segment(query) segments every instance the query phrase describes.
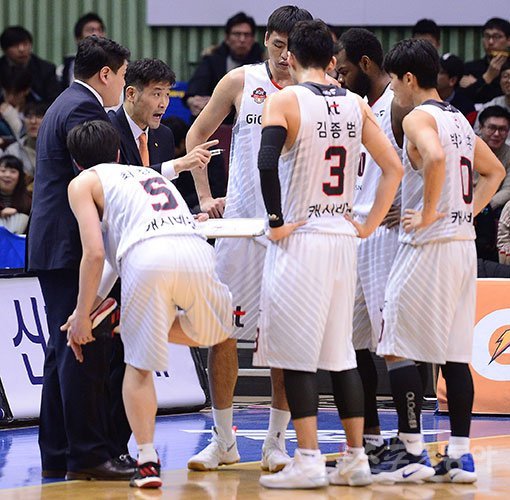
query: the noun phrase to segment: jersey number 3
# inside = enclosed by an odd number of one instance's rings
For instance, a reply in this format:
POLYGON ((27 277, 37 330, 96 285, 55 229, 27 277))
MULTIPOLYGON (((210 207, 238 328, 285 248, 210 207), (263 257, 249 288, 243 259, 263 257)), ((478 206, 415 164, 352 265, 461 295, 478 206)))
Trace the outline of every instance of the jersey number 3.
POLYGON ((167 201, 163 203, 153 203, 152 206, 155 211, 167 210, 171 210, 176 208, 178 204, 170 189, 165 185, 165 180, 159 177, 153 177, 140 182, 140 183, 144 189, 149 195, 154 196, 160 195, 162 194, 166 196, 167 201))
POLYGON ((321 184, 324 193, 329 196, 339 196, 343 194, 344 188, 344 171, 346 163, 346 149, 342 146, 330 146, 325 152, 325 160, 336 160, 335 163, 329 165, 330 171, 330 176, 337 179, 335 184, 330 182, 321 184))

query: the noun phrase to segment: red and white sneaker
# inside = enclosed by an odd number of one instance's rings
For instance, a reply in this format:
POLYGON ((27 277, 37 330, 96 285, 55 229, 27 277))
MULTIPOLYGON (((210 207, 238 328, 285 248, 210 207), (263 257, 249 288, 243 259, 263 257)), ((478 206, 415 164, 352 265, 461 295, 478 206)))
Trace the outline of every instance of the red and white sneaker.
POLYGON ((94 338, 103 338, 112 336, 114 329, 118 323, 119 318, 116 310, 117 308, 117 302, 112 297, 107 298, 91 313, 90 318, 92 322, 92 334, 94 338))
POLYGON ((158 463, 152 462, 146 462, 142 464, 137 464, 137 469, 134 475, 130 481, 130 486, 140 488, 160 488, 162 485, 162 481, 160 477, 160 471, 161 467, 158 460, 158 463))

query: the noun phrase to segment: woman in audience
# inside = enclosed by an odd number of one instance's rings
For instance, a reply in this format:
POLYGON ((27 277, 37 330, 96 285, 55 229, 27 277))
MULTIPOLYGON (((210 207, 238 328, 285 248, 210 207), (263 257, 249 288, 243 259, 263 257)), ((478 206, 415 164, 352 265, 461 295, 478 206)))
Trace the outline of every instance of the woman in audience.
POLYGON ((0 158, 0 226, 3 226, 13 233, 22 234, 26 232, 31 205, 31 196, 26 187, 22 161, 11 155, 5 155, 0 158))

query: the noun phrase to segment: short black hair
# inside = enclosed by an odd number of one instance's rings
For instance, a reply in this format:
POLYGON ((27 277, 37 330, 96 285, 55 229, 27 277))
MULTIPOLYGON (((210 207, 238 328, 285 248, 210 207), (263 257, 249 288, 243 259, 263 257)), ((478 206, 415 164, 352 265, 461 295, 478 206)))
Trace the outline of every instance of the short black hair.
POLYGON ((101 26, 102 30, 104 31, 106 30, 105 25, 101 17, 97 14, 93 12, 90 12, 83 15, 79 18, 75 24, 74 29, 74 35, 77 40, 82 37, 84 26, 90 22, 98 22, 101 26))
POLYGON ((288 5, 277 8, 269 17, 267 25, 267 33, 270 34, 274 32, 285 34, 289 34, 294 25, 299 21, 312 20, 313 16, 305 9, 300 8, 296 6, 288 5))
POLYGON ((500 71, 500 75, 505 71, 510 69, 510 60, 507 60, 502 66, 500 71))
POLYGON ((288 44, 288 49, 296 58, 300 65, 304 68, 318 68, 325 69, 329 64, 334 53, 334 44, 328 27, 322 20, 307 20, 297 22, 289 33, 288 44))
POLYGON ((456 77, 458 82, 464 74, 464 63, 462 59, 454 54, 447 53, 440 57, 440 67, 448 76, 450 78, 456 77))
POLYGON ((27 41, 33 44, 33 38, 30 32, 21 26, 10 26, 5 28, 0 37, 0 48, 4 51, 11 47, 27 41))
POLYGON ((6 154, 0 157, 0 166, 7 168, 13 169, 18 171, 20 175, 17 183, 12 194, 12 201, 14 205, 20 204, 22 202, 23 196, 26 191, 26 183, 23 165, 22 161, 17 157, 10 154, 6 154))
POLYGON ((353 64, 357 66, 363 56, 367 56, 380 68, 382 68, 384 55, 382 45, 375 35, 369 30, 362 28, 350 28, 340 36, 340 46, 336 53, 337 53, 344 49, 346 54, 346 58, 353 64))
POLYGON ((88 79, 101 70, 102 67, 109 66, 116 74, 119 69, 130 56, 130 51, 126 48, 110 39, 92 35, 81 40, 78 45, 78 49, 75 60, 74 75, 76 79, 88 79))
POLYGON ((125 80, 125 86, 133 86, 140 90, 152 82, 168 82, 172 86, 175 82, 176 79, 175 74, 166 63, 158 59, 152 59, 146 58, 144 59, 136 60, 129 63, 126 71, 125 80))
POLYGON ((496 17, 495 17, 488 20, 483 26, 482 31, 489 29, 496 29, 504 33, 507 38, 510 37, 510 23, 508 20, 496 17))
POLYGON ((415 35, 421 35, 428 34, 432 36, 439 44, 440 40, 440 28, 434 20, 425 18, 420 20, 412 27, 412 37, 415 37, 415 35))
POLYGON ((233 27, 237 25, 246 23, 250 26, 252 34, 255 34, 256 25, 253 17, 248 16, 243 12, 239 12, 228 19, 225 28, 225 33, 228 35, 232 31, 233 27))
POLYGON ((175 144, 178 145, 185 139, 188 131, 190 127, 184 120, 174 115, 167 116, 169 117, 161 119, 161 123, 165 125, 171 129, 174 137, 175 144))
POLYGON ((32 75, 30 71, 26 68, 16 67, 18 66, 14 66, 6 69, 0 76, 0 84, 4 91, 15 92, 15 93, 25 91, 30 89, 32 85, 32 75))
POLYGON ((71 155, 78 166, 86 169, 102 163, 116 163, 120 146, 120 137, 118 132, 109 122, 101 120, 94 120, 75 126, 69 133, 67 137, 67 147, 71 155))
POLYGON ((43 117, 48 109, 49 104, 45 102, 34 102, 30 101, 26 103, 23 112, 25 117, 34 116, 43 117))
POLYGON ((384 60, 384 69, 389 73, 394 73, 400 80, 408 72, 413 74, 416 78, 419 86, 424 89, 437 88, 437 77, 439 70, 439 56, 437 50, 429 41, 422 39, 407 39, 399 42, 389 51, 384 60))
POLYGON ((505 118, 510 126, 510 114, 507 109, 500 106, 489 106, 482 111, 479 115, 478 118, 480 126, 484 126, 486 120, 493 117, 500 118, 505 118))

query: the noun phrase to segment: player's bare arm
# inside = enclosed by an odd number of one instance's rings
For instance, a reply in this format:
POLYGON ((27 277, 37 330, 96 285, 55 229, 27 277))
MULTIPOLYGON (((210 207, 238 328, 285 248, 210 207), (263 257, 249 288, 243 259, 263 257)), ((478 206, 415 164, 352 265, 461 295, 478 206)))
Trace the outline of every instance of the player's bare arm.
POLYGON ((503 165, 494 154, 487 144, 481 138, 476 137, 474 156, 474 170, 479 173, 480 177, 474 190, 473 209, 473 215, 476 216, 490 201, 498 189, 506 174, 506 171, 503 165))
MULTIPOLYGON (((244 84, 244 68, 240 67, 226 74, 217 85, 210 100, 197 118, 188 132, 186 139, 186 151, 191 151, 197 146, 207 141, 218 128, 231 111, 233 105, 238 112, 244 84)), ((206 168, 201 169, 194 169, 192 173, 200 204, 201 210, 208 213, 212 217, 222 217, 225 203, 224 198, 214 199, 211 193, 206 168)))
POLYGON ((93 341, 90 316, 94 306, 102 273, 105 253, 100 223, 100 217, 94 191, 98 190, 99 180, 94 172, 85 172, 69 183, 68 194, 71 208, 78 222, 83 252, 80 266, 79 289, 76 308, 74 314, 69 319, 68 339, 75 353, 79 357, 73 345, 81 345, 93 341))
POLYGON ((382 171, 373 207, 367 217, 366 221, 362 224, 356 221, 351 221, 355 226, 358 232, 360 238, 368 237, 381 223, 388 212, 392 204, 400 182, 403 175, 403 167, 399 158, 396 152, 388 138, 381 129, 373 113, 368 104, 358 97, 358 101, 363 115, 363 122, 362 141, 367 150, 374 160, 380 167, 382 171))
POLYGON ((289 236, 297 227, 304 225, 306 221, 284 222, 281 213, 281 194, 278 173, 278 159, 283 148, 287 150, 292 147, 296 139, 300 124, 299 105, 294 92, 283 90, 270 96, 264 105, 262 116, 262 125, 263 133, 261 143, 261 150, 259 154, 259 168, 261 172, 261 184, 264 201, 269 214, 270 224, 267 235, 270 240, 277 241, 289 236), (269 142, 268 130, 263 130, 267 127, 279 127, 274 129, 273 139, 269 142), (279 225, 275 225, 276 221, 279 225))
POLYGON ((414 167, 423 170, 423 179, 424 183, 423 194, 423 211, 406 210, 402 220, 403 226, 406 232, 425 227, 446 216, 436 210, 445 179, 445 156, 438 133, 436 122, 430 114, 420 110, 413 110, 403 121, 404 132, 408 139, 408 155, 414 167))

